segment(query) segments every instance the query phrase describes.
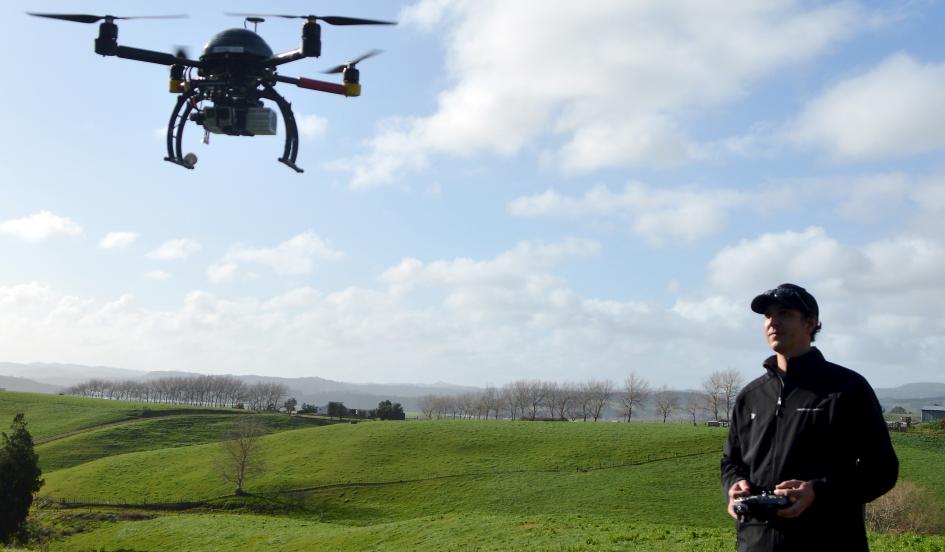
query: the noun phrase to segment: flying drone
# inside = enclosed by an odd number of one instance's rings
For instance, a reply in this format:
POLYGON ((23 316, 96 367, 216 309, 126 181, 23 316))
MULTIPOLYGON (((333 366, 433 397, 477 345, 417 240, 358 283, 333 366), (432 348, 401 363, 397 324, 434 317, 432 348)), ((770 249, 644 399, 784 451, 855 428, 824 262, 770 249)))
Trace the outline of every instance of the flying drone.
POLYGON ((284 152, 278 160, 299 173, 304 171, 296 165, 299 144, 298 129, 290 104, 274 89, 277 83, 288 83, 306 89, 352 97, 360 95, 361 89, 357 64, 381 52, 373 50, 323 73, 342 74, 342 83, 277 75, 277 67, 297 60, 321 56, 321 29, 318 22, 341 26, 356 25, 392 25, 396 22, 335 16, 228 13, 227 15, 246 17, 244 27, 251 22, 254 26, 253 32, 247 28, 231 28, 218 33, 207 42, 199 59, 193 61, 182 49, 173 54, 118 45, 116 20, 136 19, 181 18, 185 15, 128 17, 74 14, 28 13, 35 16, 89 24, 101 21, 93 50, 98 54, 170 66, 169 93, 179 94, 168 124, 166 138, 167 155, 165 160, 192 170, 197 162, 196 154, 182 154, 182 138, 185 125, 189 120, 203 127, 205 144, 210 133, 237 136, 276 135, 277 119, 274 110, 263 106, 263 100, 270 100, 279 107, 286 129, 284 152), (300 48, 276 54, 255 31, 258 24, 265 21, 264 17, 273 17, 304 20, 300 48))

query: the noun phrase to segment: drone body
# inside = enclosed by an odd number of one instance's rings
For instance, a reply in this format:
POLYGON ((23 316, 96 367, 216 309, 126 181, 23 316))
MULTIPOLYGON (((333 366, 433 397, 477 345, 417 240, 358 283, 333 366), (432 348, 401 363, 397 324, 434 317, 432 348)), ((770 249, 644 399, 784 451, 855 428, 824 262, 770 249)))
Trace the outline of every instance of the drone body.
MULTIPOLYGON (((183 51, 172 54, 118 45, 118 28, 114 20, 133 18, 71 14, 48 14, 30 13, 35 16, 85 23, 101 22, 94 50, 99 54, 170 66, 169 92, 179 95, 168 123, 166 139, 167 154, 165 160, 189 169, 194 169, 196 155, 182 153, 182 138, 185 125, 189 121, 202 126, 207 134, 212 133, 239 136, 276 135, 277 117, 274 110, 264 106, 263 100, 273 101, 279 109, 286 127, 286 136, 283 154, 278 160, 299 173, 304 171, 295 164, 298 153, 298 130, 290 104, 274 88, 278 82, 294 84, 302 88, 348 96, 359 96, 361 91, 357 63, 380 52, 375 50, 325 72, 343 74, 342 84, 312 79, 287 77, 277 74, 277 67, 297 60, 321 55, 321 32, 318 20, 334 25, 388 25, 392 22, 332 16, 300 16, 278 15, 273 17, 304 19, 300 48, 276 55, 256 32, 243 28, 223 30, 208 41, 198 60, 189 59, 183 51)), ((261 17, 248 14, 229 14, 245 16, 247 21, 256 24, 264 21, 261 17)))

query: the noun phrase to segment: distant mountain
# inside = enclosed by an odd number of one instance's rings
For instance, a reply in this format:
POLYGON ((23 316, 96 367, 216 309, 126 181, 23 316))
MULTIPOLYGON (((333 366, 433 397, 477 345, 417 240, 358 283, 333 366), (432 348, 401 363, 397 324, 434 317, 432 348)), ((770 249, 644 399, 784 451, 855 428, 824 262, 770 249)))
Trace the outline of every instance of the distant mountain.
MULTIPOLYGON (((425 395, 454 395, 470 391, 479 391, 479 388, 445 383, 425 384, 398 383, 392 384, 339 382, 318 377, 288 378, 252 375, 233 376, 249 384, 260 382, 274 382, 284 384, 289 390, 289 396, 296 398, 300 406, 304 403, 323 405, 330 401, 343 402, 348 408, 375 408, 383 399, 401 403, 406 410, 418 410, 417 399, 425 395)), ((169 377, 189 377, 205 375, 200 373, 172 371, 157 371, 147 372, 98 366, 87 366, 67 364, 36 363, 24 364, 0 362, 0 373, 17 378, 27 377, 36 385, 45 385, 45 388, 26 389, 0 383, 0 387, 13 390, 55 393, 63 388, 93 379, 120 380, 150 380, 169 377)))
POLYGON ((286 385, 291 396, 295 397, 301 406, 303 402, 318 405, 324 405, 331 401, 343 402, 348 408, 375 408, 383 399, 401 403, 406 410, 418 410, 418 398, 427 395, 455 395, 470 391, 479 391, 479 388, 453 385, 403 384, 351 383, 334 381, 318 377, 286 378, 251 375, 235 376, 248 384, 263 382, 274 382, 286 385))
POLYGON ((881 400, 929 399, 940 399, 945 398, 945 383, 929 382, 923 383, 910 383, 894 388, 879 388, 875 389, 877 397, 881 400))
POLYGON ((0 375, 0 389, 11 391, 41 393, 54 394, 60 391, 62 387, 37 382, 29 379, 23 378, 0 375))
POLYGON ((10 376, 29 379, 37 382, 60 387, 67 387, 94 378, 116 380, 137 379, 143 376, 146 372, 100 366, 89 366, 70 364, 48 363, 31 363, 27 364, 0 362, 0 375, 10 376))

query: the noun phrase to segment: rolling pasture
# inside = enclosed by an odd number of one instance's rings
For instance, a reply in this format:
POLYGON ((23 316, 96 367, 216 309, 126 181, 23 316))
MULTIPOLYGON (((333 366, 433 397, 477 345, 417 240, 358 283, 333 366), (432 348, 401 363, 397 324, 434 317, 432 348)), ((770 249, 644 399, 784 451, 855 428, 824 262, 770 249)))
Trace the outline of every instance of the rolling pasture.
MULTIPOLYGON (((632 423, 540 423, 500 421, 432 421, 376 422, 298 428, 288 416, 274 414, 262 446, 265 469, 246 480, 247 497, 233 497, 233 487, 218 476, 219 444, 213 442, 232 414, 182 414, 143 420, 86 431, 38 446, 46 482, 39 495, 54 498, 124 505, 65 509, 49 506, 35 510, 38 523, 53 527, 49 550, 299 550, 731 550, 734 546, 734 527, 724 511, 717 469, 726 430, 680 424, 632 423), (138 504, 175 501, 197 502, 197 507, 181 511, 145 509, 138 504)), ((940 506, 945 505, 945 435, 897 434, 893 437, 903 465, 902 476, 930 490, 940 506)), ((874 550, 945 550, 945 536, 871 535, 874 550)), ((0 415, 7 416, 9 393, 0 393, 0 415)), ((113 409, 118 402, 90 401, 113 409)))

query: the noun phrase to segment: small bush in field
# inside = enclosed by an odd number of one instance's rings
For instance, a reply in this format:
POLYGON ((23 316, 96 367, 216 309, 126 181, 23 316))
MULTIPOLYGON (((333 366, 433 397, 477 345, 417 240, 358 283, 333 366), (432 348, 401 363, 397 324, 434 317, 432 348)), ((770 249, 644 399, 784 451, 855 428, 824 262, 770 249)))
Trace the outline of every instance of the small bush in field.
POLYGON ((902 481, 888 493, 868 505, 866 517, 867 526, 871 531, 886 533, 898 533, 939 534, 945 531, 945 515, 933 499, 923 488, 910 481, 902 481))

